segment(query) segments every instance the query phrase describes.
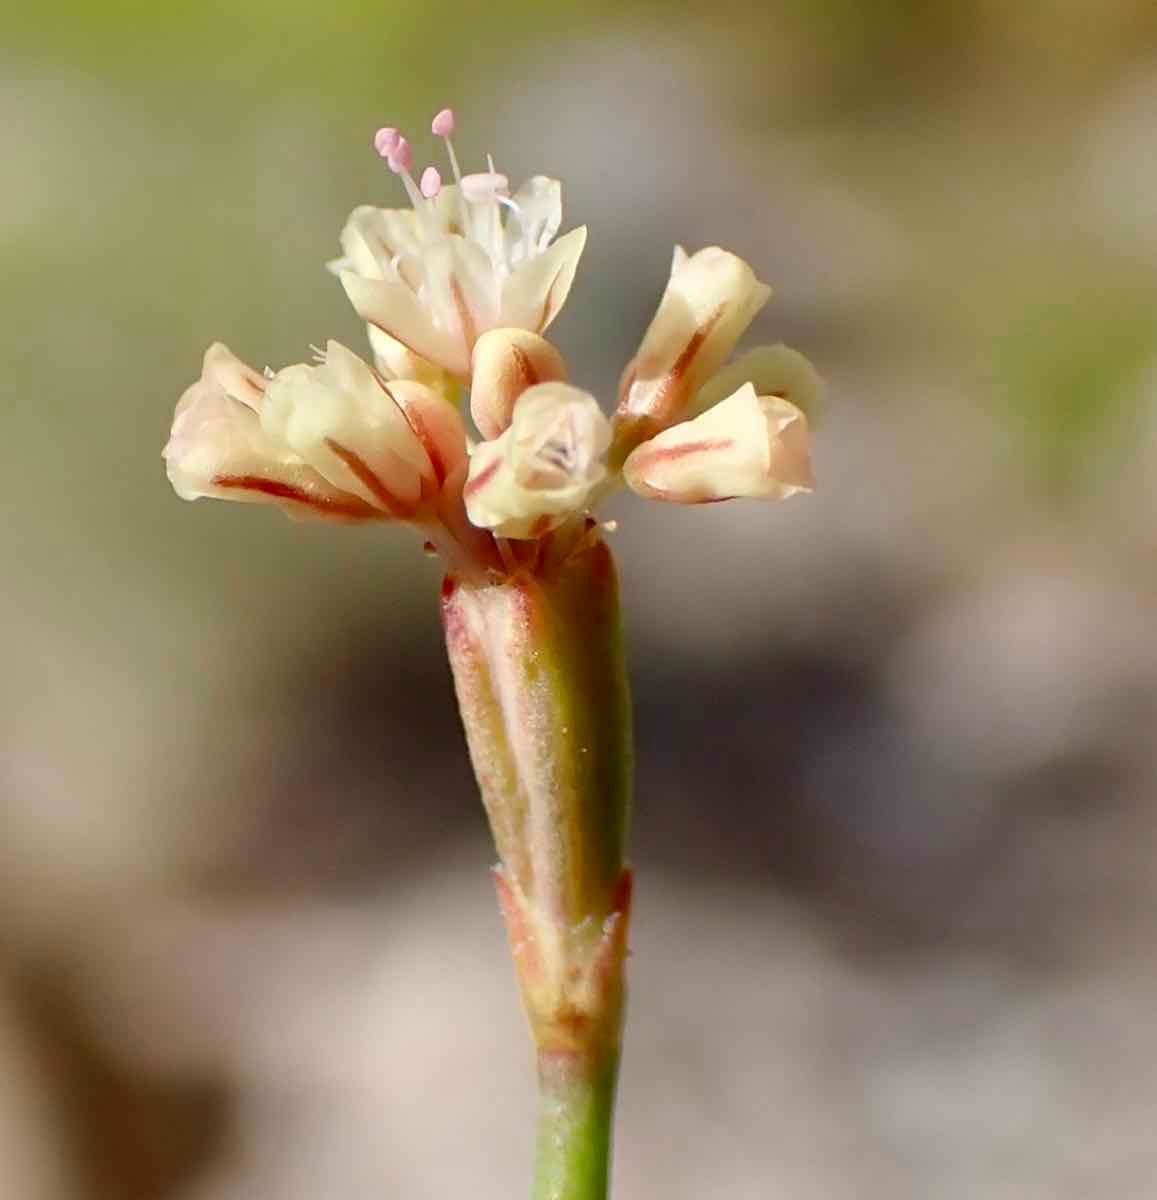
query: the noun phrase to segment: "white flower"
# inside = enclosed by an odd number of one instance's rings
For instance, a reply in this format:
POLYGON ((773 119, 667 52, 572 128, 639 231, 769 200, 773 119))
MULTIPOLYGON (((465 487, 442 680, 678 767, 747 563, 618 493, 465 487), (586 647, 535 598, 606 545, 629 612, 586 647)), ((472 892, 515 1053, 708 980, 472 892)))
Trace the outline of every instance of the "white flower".
POLYGON ((564 383, 543 383, 523 391, 515 404, 512 423, 499 438, 478 445, 472 452, 464 495, 467 512, 474 525, 492 530, 496 535, 511 538, 537 538, 584 511, 607 475, 603 459, 610 441, 610 426, 591 394, 564 383))
POLYGON ((637 354, 625 370, 614 420, 616 461, 620 461, 639 443, 682 418, 694 393, 723 363, 771 293, 742 259, 717 247, 709 247, 689 256, 677 246, 667 287, 637 354))
POLYGON ((795 405, 776 395, 759 396, 750 382, 700 416, 677 424, 637 447, 626 460, 623 470, 626 481, 633 490, 647 497, 681 503, 702 503, 740 497, 785 498, 815 488, 809 457, 809 438, 806 418, 795 405))
POLYGON ((558 181, 537 175, 511 195, 506 177, 494 170, 462 176, 450 140, 454 117, 446 111, 435 118, 434 131, 446 139, 456 182, 443 188, 438 171, 428 167, 417 184, 411 175, 412 153, 408 142, 393 129, 380 130, 375 145, 406 185, 413 207, 402 211, 364 206, 354 210, 341 235, 343 257, 332 263, 358 315, 412 352, 462 379, 469 375, 474 344, 485 331, 506 326, 541 333, 549 326, 567 298, 586 238, 586 228, 578 228, 554 242, 561 220, 561 187, 558 181))
POLYGON ((187 390, 176 410, 171 437, 164 451, 169 477, 177 493, 188 500, 204 496, 281 505, 289 512, 358 520, 392 518, 417 521, 427 518, 445 480, 465 464, 465 434, 456 410, 434 391, 414 381, 386 382, 343 346, 331 341, 318 365, 297 364, 265 379, 218 344, 206 353, 201 379, 187 390))

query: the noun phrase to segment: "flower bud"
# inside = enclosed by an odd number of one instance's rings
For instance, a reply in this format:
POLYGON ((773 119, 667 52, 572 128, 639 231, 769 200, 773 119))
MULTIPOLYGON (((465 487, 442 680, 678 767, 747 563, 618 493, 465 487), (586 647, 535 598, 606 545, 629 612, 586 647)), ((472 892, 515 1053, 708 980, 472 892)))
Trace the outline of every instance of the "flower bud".
POLYGON ((487 439, 497 439, 510 425, 516 401, 523 392, 536 384, 565 381, 566 369, 562 357, 552 344, 537 334, 513 328, 491 330, 480 337, 474 347, 470 399, 471 414, 480 433, 487 439))
POLYGON ((332 341, 317 365, 296 364, 266 379, 218 345, 207 351, 201 380, 188 389, 177 408, 170 439, 164 451, 169 477, 179 495, 190 499, 202 496, 279 503, 292 513, 308 512, 345 518, 421 520, 437 498, 445 480, 465 468, 465 433, 456 408, 423 384, 408 380, 386 383, 367 364, 338 343, 332 341))
POLYGON ((624 477, 631 488, 643 496, 680 503, 702 503, 741 497, 784 498, 814 489, 809 453, 809 437, 805 416, 792 403, 777 396, 759 396, 749 382, 732 395, 697 418, 676 425, 639 446, 624 463, 624 477))
POLYGON ((468 478, 463 493, 470 520, 477 526, 493 530, 499 536, 511 538, 537 538, 585 510, 594 491, 607 477, 603 459, 610 440, 610 428, 592 395, 564 383, 544 383, 525 390, 516 402, 510 427, 497 439, 479 444, 471 455, 468 478))
POLYGON ((292 515, 318 515, 348 520, 372 518, 379 514, 359 497, 332 484, 291 449, 275 440, 262 428, 259 412, 263 406, 266 380, 219 343, 206 351, 201 379, 186 390, 177 407, 169 440, 163 451, 168 477, 178 495, 189 500, 206 497, 279 505, 292 515))
POLYGON ((695 391, 725 360, 771 293, 742 259, 717 247, 709 247, 689 256, 677 248, 668 285, 637 354, 624 375, 615 422, 615 461, 621 461, 634 447, 682 418, 695 391))

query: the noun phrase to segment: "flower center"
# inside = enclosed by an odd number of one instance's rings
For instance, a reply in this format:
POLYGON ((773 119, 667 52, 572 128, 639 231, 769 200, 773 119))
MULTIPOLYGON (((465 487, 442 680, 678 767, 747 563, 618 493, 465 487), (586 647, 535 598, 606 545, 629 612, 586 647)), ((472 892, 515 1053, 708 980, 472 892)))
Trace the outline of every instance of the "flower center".
POLYGON ((521 482, 526 486, 541 488, 560 488, 570 485, 587 474, 591 456, 589 442, 582 437, 578 425, 578 415, 571 407, 561 410, 549 424, 533 431, 529 437, 519 439, 524 454, 519 455, 515 470, 521 482))
POLYGON ((497 277, 504 278, 519 264, 542 250, 532 242, 532 232, 517 201, 511 197, 508 177, 498 171, 489 155, 485 172, 463 173, 453 142, 457 114, 445 107, 432 119, 431 132, 443 140, 455 184, 444 188, 441 172, 433 165, 427 166, 416 181, 413 172, 413 152, 410 142, 394 127, 381 127, 374 136, 374 147, 393 173, 401 178, 416 215, 418 240, 425 246, 450 235, 458 235, 484 250, 497 277), (502 209, 511 215, 504 226, 502 209))

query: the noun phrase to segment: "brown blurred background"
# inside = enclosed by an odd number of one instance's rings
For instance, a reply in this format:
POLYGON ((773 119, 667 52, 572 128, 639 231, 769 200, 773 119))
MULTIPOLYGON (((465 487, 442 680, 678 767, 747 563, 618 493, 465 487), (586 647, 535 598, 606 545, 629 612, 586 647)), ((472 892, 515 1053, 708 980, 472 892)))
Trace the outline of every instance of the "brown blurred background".
POLYGON ((0 1195, 6 1200, 409 1200, 523 1194, 533 1101, 529 1056, 486 871, 491 855, 459 735, 432 601, 439 575, 405 534, 297 526, 268 511, 177 501, 158 459, 174 402, 217 337, 253 363, 283 365, 330 335, 361 345, 356 320, 322 266, 352 205, 401 201, 368 142, 382 122, 420 128, 443 103, 458 105, 466 153, 564 178, 569 219, 592 227, 583 270, 557 332, 577 380, 609 398, 664 283, 672 243, 725 245, 747 257, 778 292, 753 334, 796 344, 818 362, 831 391, 817 447, 818 495, 775 507, 724 505, 693 511, 624 502, 617 509, 639 735, 633 988, 616 1170, 622 1199, 1150 1200, 1157 1192, 1157 966, 1157 638, 1157 9, 1146 0, 740 1, 708 5, 354 2, 200 5, 70 1, 6 12, 0 58, 0 278, 5 332, 0 721, 0 1195))

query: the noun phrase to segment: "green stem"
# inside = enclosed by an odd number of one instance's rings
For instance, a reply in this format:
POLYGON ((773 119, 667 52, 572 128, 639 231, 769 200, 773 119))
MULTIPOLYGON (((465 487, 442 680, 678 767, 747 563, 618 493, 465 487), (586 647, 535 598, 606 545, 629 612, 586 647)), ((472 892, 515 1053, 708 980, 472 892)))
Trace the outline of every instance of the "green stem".
POLYGON ((618 1069, 618 1050, 604 1050, 599 1056, 581 1056, 574 1053, 542 1051, 539 1056, 540 1113, 537 1140, 536 1168, 532 1200, 606 1200, 611 1156, 612 1127, 618 1069))

